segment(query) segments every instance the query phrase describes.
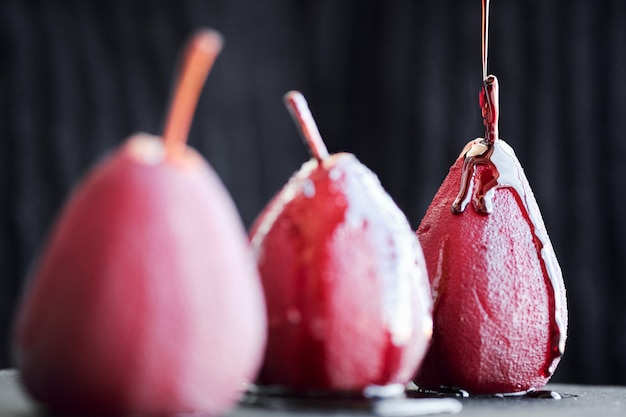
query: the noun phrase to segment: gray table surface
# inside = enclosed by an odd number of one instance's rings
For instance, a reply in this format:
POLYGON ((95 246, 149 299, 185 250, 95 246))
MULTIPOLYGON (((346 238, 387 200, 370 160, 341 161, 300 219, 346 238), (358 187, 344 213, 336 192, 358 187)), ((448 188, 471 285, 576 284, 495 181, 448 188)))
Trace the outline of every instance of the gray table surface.
MULTIPOLYGON (((511 417, 532 415, 533 417, 582 416, 600 417, 609 416, 626 416, 626 387, 616 386, 591 386, 560 384, 550 384, 545 388, 561 394, 563 398, 559 400, 536 398, 514 397, 467 398, 461 399, 462 409, 456 415, 463 417, 468 416, 502 416, 511 417)), ((297 416, 307 417, 328 416, 370 416, 381 415, 366 407, 330 407, 318 408, 286 406, 282 403, 277 403, 272 406, 259 406, 241 405, 228 412, 225 417, 241 417, 245 416, 256 417, 282 416, 286 417, 297 416)), ((44 417, 46 413, 37 408, 22 390, 17 372, 13 370, 0 370, 0 417, 44 417)), ((412 414, 394 414, 393 409, 387 416, 401 415, 408 416, 412 414)), ((446 408, 452 404, 448 402, 441 408, 446 408)), ((441 399, 445 401, 455 401, 448 399, 441 399)), ((420 398, 411 401, 422 401, 420 398)))

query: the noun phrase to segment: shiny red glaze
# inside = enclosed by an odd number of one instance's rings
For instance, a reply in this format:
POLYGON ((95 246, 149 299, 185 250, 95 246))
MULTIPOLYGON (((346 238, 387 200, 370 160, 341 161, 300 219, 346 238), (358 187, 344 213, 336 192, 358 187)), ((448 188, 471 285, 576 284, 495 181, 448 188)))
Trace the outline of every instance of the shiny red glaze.
MULTIPOLYGON (((551 350, 555 338, 553 321, 555 297, 560 297, 561 310, 557 312, 565 329, 567 325, 567 312, 565 306, 565 293, 560 268, 554 278, 554 291, 542 267, 541 256, 533 239, 532 224, 518 195, 510 188, 497 188, 493 200, 493 212, 489 214, 478 214, 471 204, 461 214, 452 214, 451 206, 459 191, 463 161, 462 156, 454 164, 433 200, 417 231, 425 255, 434 297, 434 330, 432 343, 416 382, 423 388, 436 389, 441 386, 456 387, 478 394, 512 393, 542 387, 550 377, 549 368, 554 369, 559 360, 551 350)), ((526 198, 535 218, 541 218, 534 196, 530 193, 526 198)), ((545 254, 558 265, 551 245, 544 248, 545 254)), ((535 226, 546 232, 542 221, 535 226)), ((476 176, 486 167, 478 165, 476 176)), ((525 178, 520 178, 526 185, 525 189, 530 190, 525 178)))
POLYGON ((97 165, 79 185, 64 208, 43 251, 18 314, 14 344, 23 382, 34 398, 57 412, 86 415, 167 415, 183 413, 220 413, 234 403, 247 383, 254 379, 261 360, 266 334, 265 310, 260 282, 243 228, 230 197, 213 171, 196 153, 188 149, 185 157, 148 163, 139 161, 130 150, 129 143, 97 165))
POLYGON ((266 297, 269 325, 268 345, 259 383, 270 385, 275 384, 297 389, 360 390, 371 384, 381 385, 409 381, 422 360, 431 331, 430 294, 421 248, 405 217, 382 188, 377 178, 350 154, 336 154, 319 163, 314 160, 308 162, 270 203, 254 224, 250 235, 257 257, 266 297))

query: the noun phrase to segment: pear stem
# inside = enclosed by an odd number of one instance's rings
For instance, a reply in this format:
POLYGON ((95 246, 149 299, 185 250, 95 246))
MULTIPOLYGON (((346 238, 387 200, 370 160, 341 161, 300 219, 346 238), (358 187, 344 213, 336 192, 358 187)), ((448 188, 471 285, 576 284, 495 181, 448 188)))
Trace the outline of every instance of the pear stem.
POLYGON ((329 156, 328 151, 319 131, 316 123, 311 113, 307 102, 303 95, 298 91, 290 91, 284 95, 284 102, 299 130, 301 136, 307 144, 312 155, 320 163, 329 156))
POLYGON ((173 97, 171 102, 163 135, 166 151, 170 156, 184 151, 196 106, 206 79, 222 47, 223 42, 222 37, 219 33, 213 30, 202 30, 193 36, 187 45, 183 55, 173 97))
POLYGON ((489 75, 484 79, 482 88, 480 94, 479 100, 481 108, 483 120, 485 127, 485 141, 490 144, 493 143, 499 139, 499 131, 498 127, 499 115, 499 86, 497 78, 493 75, 489 75))

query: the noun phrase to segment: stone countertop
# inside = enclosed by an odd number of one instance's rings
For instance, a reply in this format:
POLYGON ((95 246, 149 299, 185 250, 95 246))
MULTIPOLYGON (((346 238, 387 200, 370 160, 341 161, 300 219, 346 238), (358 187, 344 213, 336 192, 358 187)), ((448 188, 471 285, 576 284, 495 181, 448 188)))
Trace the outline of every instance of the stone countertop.
MULTIPOLYGON (((450 398, 409 399, 408 402, 378 402, 378 406, 374 407, 362 402, 348 402, 344 407, 343 402, 325 403, 321 406, 311 406, 280 401, 261 402, 264 405, 241 405, 228 412, 225 417, 240 417, 299 416, 303 417, 342 416, 368 416, 401 417, 430 414, 446 410, 454 412, 461 417, 479 416, 483 417, 500 416, 509 417, 524 416, 543 417, 566 417, 584 416, 599 417, 626 416, 626 387, 616 386, 592 386, 561 384, 548 384, 546 389, 560 394, 562 399, 517 397, 488 397, 462 398, 457 401, 450 398), (379 407, 382 403, 392 407, 379 407)), ((22 392, 17 372, 13 370, 0 370, 0 417, 38 417, 47 416, 22 392)))

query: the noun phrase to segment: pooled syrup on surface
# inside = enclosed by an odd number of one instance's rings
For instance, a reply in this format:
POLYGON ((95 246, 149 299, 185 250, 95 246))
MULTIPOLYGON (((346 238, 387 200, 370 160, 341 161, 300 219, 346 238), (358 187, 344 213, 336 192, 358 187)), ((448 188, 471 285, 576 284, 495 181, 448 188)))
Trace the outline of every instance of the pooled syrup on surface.
POLYGON ((559 393, 555 391, 549 390, 539 390, 535 391, 531 391, 524 394, 524 397, 530 398, 547 399, 559 400, 563 398, 563 396, 559 393))
POLYGON ((369 386, 362 390, 347 391, 337 390, 294 390, 281 386, 250 386, 241 399, 241 405, 252 407, 262 407, 272 409, 302 411, 303 410, 364 411, 380 417, 403 416, 417 416, 444 413, 459 413, 463 407, 462 403, 456 399, 443 396, 410 396, 403 384, 391 384, 384 386, 369 386))
POLYGON ((480 96, 480 103, 486 129, 485 138, 479 138, 469 143, 463 150, 464 159, 462 168, 460 190, 451 208, 452 212, 457 215, 463 213, 470 201, 476 212, 488 216, 493 210, 493 197, 497 188, 509 188, 517 195, 524 217, 529 220, 534 243, 540 258, 543 273, 549 292, 549 301, 552 310, 549 348, 546 367, 541 371, 544 378, 552 375, 565 347, 565 328, 561 318, 562 300, 558 291, 557 280, 559 276, 559 268, 554 259, 550 256, 551 244, 542 224, 539 211, 530 209, 529 202, 533 197, 521 165, 512 148, 498 137, 498 83, 495 76, 489 75, 485 80, 480 96), (477 166, 483 167, 477 174, 477 166))
POLYGON ((462 388, 443 386, 436 390, 426 390, 415 386, 407 388, 407 396, 413 398, 451 397, 461 399, 503 398, 504 399, 512 398, 531 399, 540 399, 559 400, 565 398, 572 398, 577 396, 570 394, 561 394, 552 390, 532 390, 509 393, 487 394, 472 394, 462 388))

